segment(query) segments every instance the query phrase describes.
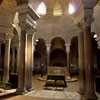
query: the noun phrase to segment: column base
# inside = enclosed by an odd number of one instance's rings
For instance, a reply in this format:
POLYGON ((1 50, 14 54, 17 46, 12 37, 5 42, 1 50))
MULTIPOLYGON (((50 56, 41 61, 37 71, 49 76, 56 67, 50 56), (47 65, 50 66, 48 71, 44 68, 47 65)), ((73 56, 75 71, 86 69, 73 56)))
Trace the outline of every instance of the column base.
POLYGON ((23 89, 17 89, 15 93, 15 94, 20 95, 22 95, 28 92, 26 89, 21 90, 23 89))
POLYGON ((34 87, 30 87, 32 88, 27 88, 27 91, 31 91, 35 89, 34 87))
POLYGON ((84 92, 79 90, 80 91, 76 91, 81 95, 84 95, 84 92))
POLYGON ((82 95, 84 95, 85 91, 83 89, 79 89, 78 93, 82 95))
POLYGON ((91 93, 85 92, 85 100, 97 100, 98 98, 95 93, 91 93))

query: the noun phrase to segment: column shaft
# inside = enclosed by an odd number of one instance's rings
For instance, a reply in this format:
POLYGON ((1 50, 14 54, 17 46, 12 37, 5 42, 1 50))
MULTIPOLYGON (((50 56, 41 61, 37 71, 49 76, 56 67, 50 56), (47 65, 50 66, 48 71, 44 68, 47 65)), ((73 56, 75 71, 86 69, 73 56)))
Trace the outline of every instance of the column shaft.
POLYGON ((50 44, 47 44, 47 66, 50 66, 50 44))
POLYGON ((78 33, 78 47, 79 59, 78 57, 79 61, 78 59, 79 63, 79 84, 80 88, 79 86, 79 92, 82 94, 84 94, 85 90, 85 73, 84 60, 84 47, 83 36, 83 32, 79 32, 81 33, 78 33))
POLYGON ((70 60, 69 56, 70 58, 69 54, 70 54, 68 50, 67 53, 67 66, 68 72, 68 76, 70 76, 69 70, 70 68, 70 60))
POLYGON ((17 49, 17 67, 16 71, 18 74, 19 70, 19 46, 17 49))
POLYGON ((12 51, 12 68, 11 72, 14 73, 15 71, 15 48, 13 46, 12 51))
POLYGON ((21 37, 20 41, 19 54, 19 69, 18 73, 19 71, 18 76, 18 86, 17 93, 19 94, 25 92, 25 57, 26 51, 25 53, 26 49, 26 32, 24 31, 22 31, 20 35, 21 36, 20 39, 21 37))
POLYGON ((26 88, 27 90, 31 90, 32 88, 32 76, 33 62, 33 35, 27 34, 27 54, 26 67, 26 88))
POLYGON ((85 74, 86 84, 86 88, 85 95, 87 99, 96 100, 97 98, 94 91, 94 79, 93 64, 93 59, 92 44, 91 29, 91 27, 89 26, 85 26, 84 29, 84 53, 85 57, 84 55, 85 59, 85 74))
POLYGON ((9 80, 9 69, 10 55, 10 46, 11 40, 9 39, 10 40, 6 40, 5 43, 5 48, 4 61, 4 66, 3 79, 4 82, 8 82, 9 80))

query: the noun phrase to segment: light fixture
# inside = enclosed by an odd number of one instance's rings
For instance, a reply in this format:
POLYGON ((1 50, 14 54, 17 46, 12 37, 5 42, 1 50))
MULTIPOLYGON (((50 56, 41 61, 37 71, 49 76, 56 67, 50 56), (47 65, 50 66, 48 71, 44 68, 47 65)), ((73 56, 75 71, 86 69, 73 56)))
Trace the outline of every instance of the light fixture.
POLYGON ((95 33, 93 37, 96 39, 97 37, 97 33, 96 35, 95 33))
POLYGON ((36 39, 36 43, 37 42, 40 40, 36 39))
POLYGON ((72 4, 69 4, 69 14, 73 14, 75 11, 74 6, 73 8, 72 4))

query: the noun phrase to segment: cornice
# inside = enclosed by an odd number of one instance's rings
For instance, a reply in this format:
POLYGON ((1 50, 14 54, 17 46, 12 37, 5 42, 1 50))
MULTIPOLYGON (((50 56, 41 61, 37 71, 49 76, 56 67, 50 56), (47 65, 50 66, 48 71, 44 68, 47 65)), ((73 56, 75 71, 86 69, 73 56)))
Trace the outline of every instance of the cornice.
POLYGON ((21 6, 17 6, 16 10, 20 13, 18 14, 23 14, 24 13, 29 15, 32 19, 36 21, 36 20, 40 18, 40 17, 36 12, 31 6, 32 5, 19 5, 21 6))

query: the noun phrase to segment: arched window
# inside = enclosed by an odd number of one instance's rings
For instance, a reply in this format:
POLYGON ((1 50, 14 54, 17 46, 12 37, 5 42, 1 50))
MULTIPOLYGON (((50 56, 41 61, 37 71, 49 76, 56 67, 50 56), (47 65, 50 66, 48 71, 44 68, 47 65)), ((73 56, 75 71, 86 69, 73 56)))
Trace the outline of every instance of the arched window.
POLYGON ((53 15, 56 16, 61 16, 62 14, 62 8, 60 4, 58 3, 56 3, 53 9, 53 15))
POLYGON ((40 15, 46 15, 46 6, 44 2, 41 2, 39 6, 38 5, 37 13, 40 15))

